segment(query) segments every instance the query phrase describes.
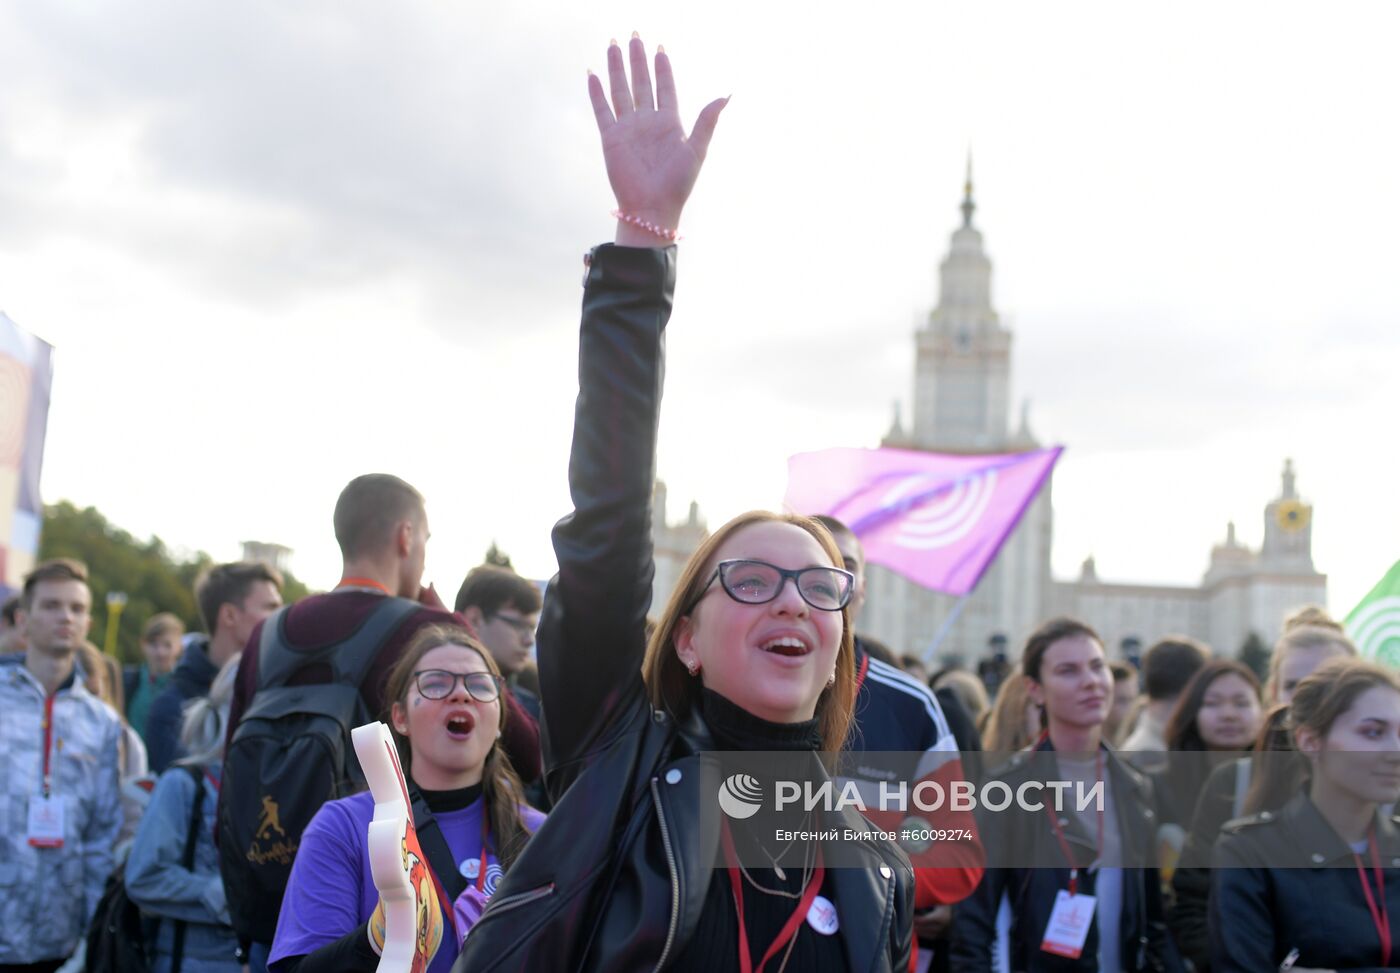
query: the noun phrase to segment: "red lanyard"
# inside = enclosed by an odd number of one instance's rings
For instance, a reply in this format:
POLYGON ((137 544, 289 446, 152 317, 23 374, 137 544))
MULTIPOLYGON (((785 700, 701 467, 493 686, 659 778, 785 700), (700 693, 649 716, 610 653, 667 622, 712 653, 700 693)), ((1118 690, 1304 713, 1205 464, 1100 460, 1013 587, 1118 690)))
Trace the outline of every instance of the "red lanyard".
MULTIPOLYGON (((1078 869, 1059 821, 1053 808, 1046 803, 1046 811, 1050 818, 1055 835, 1070 868, 1068 890, 1071 895, 1077 894, 1077 881, 1078 869)), ((1102 796, 1097 803, 1097 827, 1095 863, 1102 857, 1104 841, 1104 800, 1102 796)), ((1096 755, 1096 783, 1101 786, 1104 781, 1102 748, 1096 755)))
POLYGON ((381 583, 373 579, 358 577, 343 577, 337 585, 337 589, 347 587, 355 587, 376 589, 388 595, 389 591, 387 587, 381 583))
POLYGON ((1359 855, 1354 853, 1359 877, 1366 903, 1381 942, 1382 952, 1382 965, 1389 967, 1392 945, 1392 938, 1385 896, 1383 874, 1380 864, 1376 838, 1374 828, 1369 835, 1369 846, 1377 889, 1375 897, 1367 880, 1362 861, 1359 855))
POLYGON ((481 839, 481 851, 476 886, 477 890, 484 893, 484 889, 487 867, 487 850, 488 828, 489 819, 485 805, 483 803, 482 816, 481 839))
POLYGON ((52 743, 54 694, 50 694, 46 697, 44 716, 42 725, 43 733, 43 747, 42 778, 43 796, 46 800, 51 794, 51 767, 50 752, 52 743))
POLYGON ((816 850, 815 868, 797 906, 761 959, 755 972, 745 926, 743 902, 743 888, 732 838, 727 821, 723 821, 721 836, 737 913, 739 940, 739 968, 742 973, 762 973, 766 963, 788 944, 794 937, 812 905, 823 882, 825 873, 820 845, 816 850))

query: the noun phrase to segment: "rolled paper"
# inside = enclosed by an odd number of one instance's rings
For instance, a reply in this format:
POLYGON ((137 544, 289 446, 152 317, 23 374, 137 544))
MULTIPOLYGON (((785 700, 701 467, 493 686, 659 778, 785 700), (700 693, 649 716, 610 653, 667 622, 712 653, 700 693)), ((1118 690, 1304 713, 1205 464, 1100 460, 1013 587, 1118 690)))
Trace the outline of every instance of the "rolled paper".
POLYGON ((442 937, 442 920, 432 877, 416 835, 406 781, 391 734, 383 722, 375 722, 352 729, 352 741, 376 805, 368 831, 368 851, 372 877, 379 894, 383 921, 382 943, 377 941, 375 923, 371 921, 371 937, 381 954, 376 973, 423 973, 436 952, 442 937))

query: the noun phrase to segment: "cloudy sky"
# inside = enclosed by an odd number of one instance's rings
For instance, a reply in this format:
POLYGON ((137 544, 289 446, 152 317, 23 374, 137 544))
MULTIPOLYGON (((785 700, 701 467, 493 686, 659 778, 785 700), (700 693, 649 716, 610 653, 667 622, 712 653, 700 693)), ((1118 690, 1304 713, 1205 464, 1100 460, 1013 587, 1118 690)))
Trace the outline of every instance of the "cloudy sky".
POLYGON ((229 559, 252 537, 293 546, 296 572, 317 587, 338 576, 329 514, 339 488, 358 472, 390 470, 421 486, 430 503, 429 575, 448 595, 493 538, 534 576, 553 570, 547 531, 564 511, 582 251, 611 234, 610 199, 585 90, 585 69, 602 69, 607 40, 636 30, 671 53, 687 118, 711 97, 733 94, 685 220, 660 461, 677 517, 694 497, 713 525, 744 509, 780 503, 788 454, 835 445, 875 445, 912 387, 913 330, 936 301, 936 269, 954 227, 969 146, 1000 312, 1015 331, 1014 399, 1029 399, 1034 433, 1068 447, 1055 481, 1055 568, 1065 578, 1092 552, 1104 579, 1195 584, 1229 519, 1255 545, 1285 457, 1294 457, 1301 493, 1315 504, 1314 560, 1331 578, 1331 608, 1345 613, 1400 554, 1400 464, 1391 427, 1400 409, 1399 138, 1394 121, 1400 8, 1393 4, 871 4, 625 4, 17 2, 0 6, 0 310, 58 347, 43 488, 47 499, 95 505, 124 528, 229 559), (745 397, 741 427, 726 423, 735 396, 745 397))

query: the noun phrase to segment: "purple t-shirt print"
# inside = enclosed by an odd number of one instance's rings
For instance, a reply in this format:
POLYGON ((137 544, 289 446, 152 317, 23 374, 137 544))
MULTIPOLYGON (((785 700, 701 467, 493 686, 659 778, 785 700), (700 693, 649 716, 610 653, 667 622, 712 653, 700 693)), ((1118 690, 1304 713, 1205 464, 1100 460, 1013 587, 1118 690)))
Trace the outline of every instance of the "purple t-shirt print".
MULTIPOLYGON (((278 973, 278 960, 307 954, 338 939, 368 920, 379 902, 367 855, 367 835, 374 808, 373 797, 367 792, 324 804, 304 831, 283 901, 268 968, 278 973)), ((483 800, 479 799, 466 808, 434 815, 463 876, 474 886, 480 866, 483 800)), ((459 951, 461 934, 445 928, 442 943, 428 969, 429 973, 449 973, 459 951)), ((521 814, 529 831, 537 830, 545 816, 532 808, 524 807, 521 814)), ((486 884, 491 887, 500 874, 500 865, 488 849, 486 884)))

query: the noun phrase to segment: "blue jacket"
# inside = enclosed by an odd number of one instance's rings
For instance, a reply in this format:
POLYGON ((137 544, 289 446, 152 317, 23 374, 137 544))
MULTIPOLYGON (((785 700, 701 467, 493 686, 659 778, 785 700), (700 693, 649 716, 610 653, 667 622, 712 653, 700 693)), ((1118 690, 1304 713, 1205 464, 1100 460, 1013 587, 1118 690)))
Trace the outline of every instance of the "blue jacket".
MULTIPOLYGON (((161 774, 138 830, 126 866, 125 879, 129 896, 150 917, 185 920, 184 969, 212 973, 239 973, 241 968, 235 957, 237 937, 231 929, 213 836, 216 818, 217 788, 207 778, 204 783, 203 810, 192 872, 182 866, 196 783, 183 766, 176 766, 161 774)), ((154 972, 161 973, 169 969, 173 945, 174 923, 162 920, 156 934, 154 972)), ((216 763, 207 769, 217 779, 221 767, 216 763)))
POLYGON ((152 773, 161 773, 175 760, 182 756, 179 740, 185 702, 191 699, 207 695, 218 670, 208 655, 208 636, 199 635, 190 638, 180 661, 163 693, 152 702, 147 716, 144 737, 146 743, 149 767, 152 773))

